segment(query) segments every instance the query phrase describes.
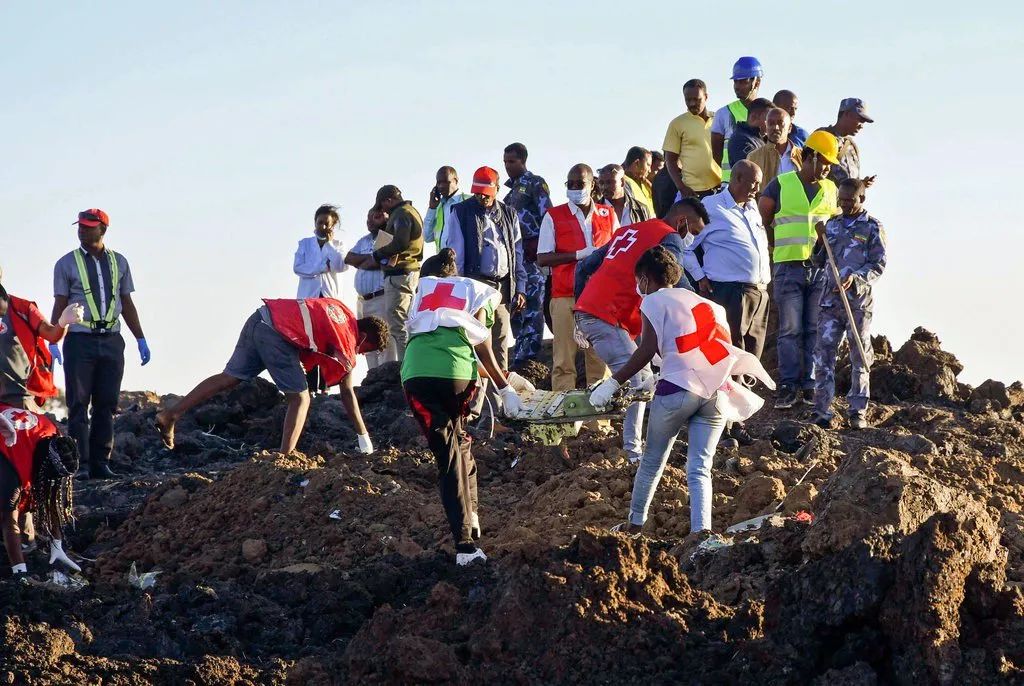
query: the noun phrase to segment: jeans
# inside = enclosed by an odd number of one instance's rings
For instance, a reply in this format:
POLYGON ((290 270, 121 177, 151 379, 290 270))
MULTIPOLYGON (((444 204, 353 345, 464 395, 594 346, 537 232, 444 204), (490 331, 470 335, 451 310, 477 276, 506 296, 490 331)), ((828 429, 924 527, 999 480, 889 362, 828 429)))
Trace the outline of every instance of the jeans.
POLYGON ((813 356, 816 342, 819 305, 824 286, 824 273, 822 269, 808 267, 800 262, 785 262, 775 264, 773 271, 774 297, 779 314, 779 329, 777 346, 780 387, 791 389, 810 389, 814 387, 813 375, 814 369, 813 356))
MULTIPOLYGON (((580 330, 590 343, 597 355, 614 373, 625 365, 637 348, 635 343, 624 329, 617 327, 586 313, 578 312, 575 319, 580 330)), ((623 448, 632 455, 638 456, 643 452, 642 435, 643 417, 646 403, 639 402, 631 404, 625 414, 623 425, 623 448)), ((634 386, 639 385, 651 372, 650 367, 646 367, 629 380, 634 386)))
POLYGON ((113 446, 113 418, 117 408, 124 367, 124 340, 119 333, 75 333, 68 334, 64 341, 63 352, 65 364, 66 397, 68 408, 68 433, 76 440, 82 464, 98 465, 109 461, 113 446))
POLYGON ((656 396, 651 404, 646 448, 635 477, 630 508, 630 522, 635 525, 644 525, 654 492, 661 478, 679 432, 688 425, 687 469, 687 481, 690 497, 691 533, 711 528, 712 483, 711 469, 714 453, 725 426, 725 420, 717 405, 717 393, 709 400, 687 390, 668 395, 656 396))

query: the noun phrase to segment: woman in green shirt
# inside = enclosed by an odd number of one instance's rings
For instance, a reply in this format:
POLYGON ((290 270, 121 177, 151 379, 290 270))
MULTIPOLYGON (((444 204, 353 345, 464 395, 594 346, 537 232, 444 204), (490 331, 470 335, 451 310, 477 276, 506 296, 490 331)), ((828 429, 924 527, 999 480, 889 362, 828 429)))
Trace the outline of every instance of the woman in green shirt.
POLYGON ((456 562, 461 565, 486 557, 478 545, 480 532, 475 461, 471 453, 471 442, 465 431, 465 418, 478 388, 479 364, 498 389, 505 416, 515 416, 522 407, 517 391, 534 390, 528 381, 514 373, 506 375, 499 367, 490 344, 490 330, 495 306, 500 303, 500 294, 485 284, 457 276, 454 250, 445 249, 422 264, 417 294, 407 324, 409 339, 401 371, 403 385, 409 405, 426 438, 437 464, 440 495, 456 546, 456 562))

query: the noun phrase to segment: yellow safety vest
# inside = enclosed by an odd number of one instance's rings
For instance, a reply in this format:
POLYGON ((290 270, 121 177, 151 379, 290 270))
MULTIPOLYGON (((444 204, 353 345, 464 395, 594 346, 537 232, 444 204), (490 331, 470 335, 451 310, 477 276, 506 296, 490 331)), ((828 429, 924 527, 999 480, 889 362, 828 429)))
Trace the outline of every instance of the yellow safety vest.
POLYGON ((120 276, 115 252, 107 248, 106 252, 108 259, 112 283, 106 314, 101 317, 97 304, 91 289, 88 272, 83 258, 81 249, 76 249, 74 253, 77 269, 92 320, 81 323, 89 328, 104 330, 112 328, 118 318, 115 314, 119 290, 119 280, 120 276))
POLYGON ((815 225, 839 213, 837 202, 837 186, 830 180, 826 179, 819 181, 819 189, 813 200, 809 202, 802 182, 796 171, 783 174, 777 177, 780 185, 780 194, 779 203, 774 222, 774 242, 773 259, 776 263, 808 260, 810 258, 817 239, 815 225))
MULTIPOLYGON (((728 108, 734 119, 736 124, 747 121, 748 115, 748 110, 746 106, 742 101, 736 100, 729 104, 728 108)), ((723 149, 721 166, 722 172, 722 183, 728 183, 731 178, 731 167, 729 159, 727 147, 729 138, 723 142, 723 149)))

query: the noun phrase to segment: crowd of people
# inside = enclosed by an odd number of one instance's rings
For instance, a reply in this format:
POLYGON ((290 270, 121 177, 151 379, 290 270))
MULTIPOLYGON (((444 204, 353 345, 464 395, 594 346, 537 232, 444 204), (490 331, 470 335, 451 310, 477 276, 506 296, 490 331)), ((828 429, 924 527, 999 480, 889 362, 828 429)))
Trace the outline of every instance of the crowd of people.
MULTIPOLYGON (((866 427, 871 347, 872 285, 886 267, 884 229, 863 207, 874 176, 862 177, 855 135, 872 120, 860 98, 842 99, 835 123, 808 132, 795 123, 799 99, 792 90, 779 90, 771 100, 759 95, 764 71, 756 57, 740 57, 731 71, 736 100, 712 112, 705 82, 691 78, 681 88, 686 111, 670 121, 660 153, 634 145, 619 163, 575 164, 565 172, 566 203, 553 206, 547 182, 529 170, 527 146, 516 142, 503 149, 505 180, 489 165, 474 170, 467 194, 454 167, 439 167, 422 216, 396 185, 382 185, 366 215, 366 233, 347 251, 339 238, 339 208, 325 204, 314 211, 313 235, 300 240, 292 264, 299 281, 295 299, 267 299, 245 322, 224 371, 203 380, 182 401, 159 412, 154 422, 167 448, 174 448, 174 424, 186 411, 265 370, 288 401, 280 450, 296 449, 312 394, 340 385, 340 399, 358 435, 357 450, 373 454, 372 429, 363 422, 350 374, 360 353, 371 368, 396 360, 408 403, 437 462, 439 489, 460 565, 483 558, 474 459, 465 424, 485 394, 506 417, 517 417, 533 385, 514 370, 539 357, 545 326, 552 334, 551 386, 556 392, 577 389, 577 356, 581 354, 592 405, 603 408, 624 384, 654 392, 644 441, 645 402, 630 403, 623 419, 622 442, 630 463, 639 464, 626 531, 639 532, 677 433, 688 426, 687 470, 693 531, 711 528, 711 461, 717 446, 732 447, 753 440, 742 424, 762 403, 750 390, 758 381, 775 388, 761 364, 772 301, 778 314, 778 409, 811 403, 815 423, 832 427, 836 359, 844 333, 851 342, 852 383, 848 398, 849 427, 866 427), (344 302, 338 275, 350 267, 355 270, 355 311, 344 302)), ((3 436, 0 487, 5 544, 15 572, 22 573, 18 532, 30 530, 31 481, 51 495, 66 492, 80 458, 90 478, 115 478, 109 465, 124 359, 121 319, 136 339, 143 366, 151 356, 131 294, 134 288, 128 260, 104 244, 110 220, 105 212, 93 208, 78 215, 79 247, 59 259, 54 267, 54 307, 48 320, 34 304, 0 291, 0 425, 3 436), (57 394, 51 374, 53 361, 64 362, 69 441, 43 416, 41 403, 57 394)), ((50 496, 45 516, 57 564, 73 565, 60 548, 61 511, 50 496)))

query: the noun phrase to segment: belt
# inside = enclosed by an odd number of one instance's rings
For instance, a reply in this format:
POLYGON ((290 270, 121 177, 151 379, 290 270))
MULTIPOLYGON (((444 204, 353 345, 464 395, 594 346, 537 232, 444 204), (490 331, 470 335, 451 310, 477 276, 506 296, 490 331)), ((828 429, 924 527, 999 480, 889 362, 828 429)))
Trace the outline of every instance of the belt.
POLYGON ((766 292, 767 290, 767 284, 761 283, 737 282, 723 282, 710 279, 709 280, 713 286, 717 284, 735 284, 740 287, 747 290, 756 290, 766 292))
POLYGON ((383 289, 364 295, 360 295, 360 298, 365 301, 373 299, 384 294, 384 290, 383 289))
POLYGON ((701 199, 717 194, 722 188, 721 186, 702 191, 696 191, 695 196, 701 199))

